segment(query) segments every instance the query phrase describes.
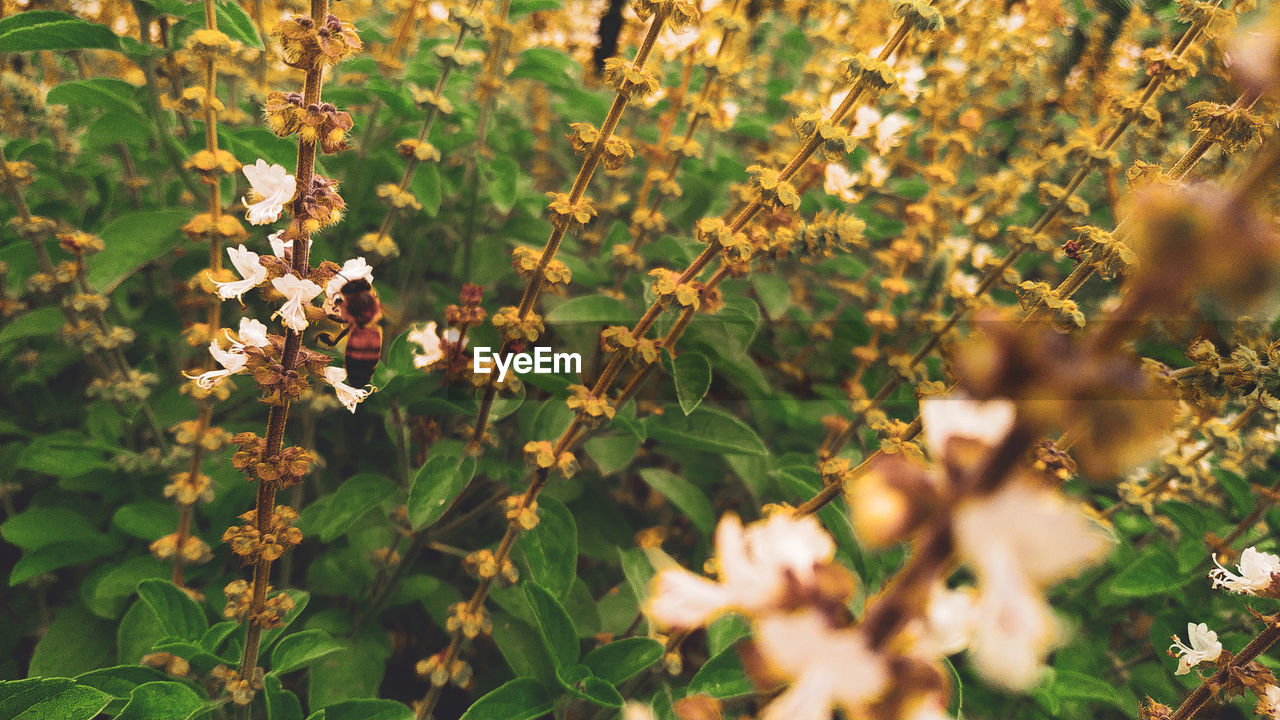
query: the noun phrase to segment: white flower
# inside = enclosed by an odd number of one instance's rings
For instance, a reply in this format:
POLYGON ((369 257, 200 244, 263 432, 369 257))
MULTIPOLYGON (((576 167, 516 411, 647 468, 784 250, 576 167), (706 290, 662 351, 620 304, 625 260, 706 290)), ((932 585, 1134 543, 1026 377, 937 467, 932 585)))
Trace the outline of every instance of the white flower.
POLYGON ((408 340, 422 347, 422 352, 413 356, 414 367, 420 369, 434 364, 444 357, 444 352, 441 346, 441 338, 436 334, 437 323, 433 321, 423 327, 412 331, 407 336, 408 340))
POLYGON ((935 459, 945 456, 947 444, 954 437, 971 438, 991 447, 998 446, 1013 427, 1015 416, 1015 406, 1007 400, 975 401, 960 393, 947 396, 937 396, 924 399, 920 404, 920 412, 926 444, 935 459))
POLYGON ((1259 697, 1259 701, 1256 708, 1256 713, 1265 717, 1275 720, 1280 720, 1280 686, 1272 685, 1268 685, 1263 694, 1259 697))
POLYGON ((242 295, 246 292, 260 284, 266 279, 267 271, 259 262, 259 255, 249 250, 242 244, 237 248, 228 247, 227 251, 232 263, 243 279, 239 281, 227 282, 215 282, 218 296, 223 300, 234 297, 242 301, 242 295))
POLYGON ((248 211, 247 218, 252 225, 270 224, 278 219, 284 207, 294 196, 296 189, 296 180, 282 165, 268 165, 265 160, 259 158, 254 165, 244 165, 243 171, 253 190, 261 199, 251 205, 246 197, 241 199, 248 211))
POLYGON ((940 658, 954 654, 966 648, 971 640, 976 623, 975 594, 973 588, 949 589, 940 582, 932 587, 923 618, 917 621, 916 652, 940 658))
POLYGON ((865 105, 857 108, 854 113, 855 125, 851 128, 849 133, 851 137, 858 138, 865 138, 869 136, 873 128, 883 119, 883 115, 874 107, 865 105))
MULTIPOLYGON (((288 262, 291 258, 288 257, 294 244, 294 240, 283 241, 281 236, 286 231, 282 230, 269 235, 268 239, 274 255, 288 262)), ((309 238, 307 240, 308 251, 313 243, 313 239, 309 238)))
POLYGON ((725 100, 721 106, 721 116, 726 125, 732 126, 740 112, 741 109, 739 104, 732 100, 725 100))
POLYGON ((873 187, 881 187, 887 179, 892 169, 885 160, 879 156, 871 156, 867 160, 863 168, 868 172, 869 180, 869 184, 873 187))
POLYGON ((1216 632, 1209 630, 1205 623, 1188 623, 1187 629, 1190 645, 1183 644, 1179 638, 1174 635, 1173 642, 1168 651, 1170 655, 1178 658, 1179 662, 1175 675, 1189 674, 1191 668, 1202 662, 1213 662, 1219 657, 1223 649, 1216 632))
MULTIPOLYGON (((456 328, 450 328, 441 334, 441 338, 445 341, 453 345, 457 345, 462 338, 460 329, 456 328)), ((461 346, 465 347, 467 343, 464 339, 461 346)))
POLYGON ((362 279, 372 284, 373 280, 372 266, 367 263, 364 257, 358 257, 346 261, 339 272, 330 279, 326 286, 326 298, 331 299, 338 295, 344 285, 349 282, 362 279))
POLYGON ((660 626, 675 628, 699 627, 725 612, 739 611, 749 615, 775 608, 789 587, 813 585, 815 578, 815 566, 831 562, 835 551, 835 544, 816 519, 779 513, 744 528, 736 516, 729 514, 720 519, 715 538, 719 583, 679 568, 663 569, 654 579, 652 596, 647 607, 648 614, 660 626))
POLYGON ((912 121, 906 116, 899 113, 892 113, 882 119, 876 126, 876 136, 875 147, 881 155, 887 154, 903 141, 903 131, 910 126, 912 121))
POLYGON ((267 329, 265 325, 255 319, 246 317, 242 317, 240 321, 238 332, 239 342, 244 345, 261 348, 269 344, 267 336, 267 329))
POLYGON ((917 99, 921 91, 921 82, 926 76, 926 72, 921 64, 913 61, 907 68, 899 74, 899 86, 904 95, 913 102, 917 99))
POLYGON ((310 281, 288 274, 272 280, 272 284, 275 289, 285 296, 286 302, 271 318, 281 317, 284 325, 293 330, 300 332, 306 328, 308 323, 302 306, 316 296, 321 290, 320 286, 310 281))
POLYGON ((698 40, 701 31, 696 24, 683 31, 675 30, 669 26, 665 27, 659 36, 657 42, 665 59, 671 60, 694 44, 698 40))
POLYGON ((760 619, 756 626, 755 645, 772 671, 790 680, 790 686, 770 702, 760 715, 761 720, 831 720, 833 706, 841 708, 848 717, 864 717, 866 707, 885 690, 889 682, 889 673, 882 659, 870 649, 859 631, 853 628, 831 628, 821 613, 811 610, 795 614, 772 614, 760 619))
POLYGON ((333 386, 338 399, 350 412, 354 413, 358 404, 368 397, 372 391, 368 389, 358 389, 345 384, 347 373, 345 369, 337 366, 328 366, 323 371, 324 379, 333 386))
POLYGON ((858 179, 858 175, 852 173, 840 163, 830 163, 826 165, 824 188, 825 192, 831 195, 836 196, 849 203, 857 202, 859 195, 852 190, 858 179))
POLYGON ((625 720, 655 720, 656 717, 650 707, 639 702, 631 701, 624 705, 622 718, 625 720))
POLYGON ((185 377, 196 380, 198 386, 206 390, 215 387, 226 377, 244 371, 247 360, 245 356, 236 346, 224 351, 219 345, 217 340, 211 340, 209 347, 209 351, 214 360, 221 365, 223 369, 207 371, 198 376, 189 375, 184 373, 185 377))
POLYGON ((1056 634, 1051 609, 1043 596, 1042 589, 1101 559, 1111 549, 1111 535, 1056 491, 1027 481, 1014 479, 994 494, 962 503, 956 510, 953 529, 958 556, 974 571, 978 581, 977 622, 969 649, 971 660, 982 675, 995 684, 1014 690, 1025 690, 1037 681, 1043 657, 1053 644, 1056 634))
POLYGON ((1215 553, 1213 560, 1217 568, 1209 572, 1213 588, 1224 587, 1233 592, 1254 595, 1272 585, 1272 576, 1280 571, 1280 558, 1275 555, 1258 551, 1255 547, 1248 547, 1241 555, 1238 567, 1239 575, 1234 574, 1218 563, 1215 553))

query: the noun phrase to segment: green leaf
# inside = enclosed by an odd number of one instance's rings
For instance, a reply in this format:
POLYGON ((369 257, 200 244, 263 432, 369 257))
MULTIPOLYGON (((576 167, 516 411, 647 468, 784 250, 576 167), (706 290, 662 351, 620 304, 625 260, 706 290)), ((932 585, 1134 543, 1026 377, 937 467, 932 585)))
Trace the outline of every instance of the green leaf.
POLYGON ((291 624, 299 617, 309 604, 310 593, 292 588, 282 591, 293 600, 294 607, 285 614, 281 626, 262 632, 261 651, 265 652, 286 632, 291 624))
POLYGON ((509 213, 514 206, 517 198, 517 180, 521 173, 519 166, 508 156, 499 156, 492 161, 481 166, 482 175, 489 198, 496 210, 503 214, 509 213))
POLYGON ((149 682, 164 681, 171 681, 173 677, 155 668, 138 665, 121 665, 116 667, 97 669, 81 674, 74 678, 78 684, 95 688, 117 698, 128 698, 136 687, 149 682))
POLYGON ((649 437, 671 446, 707 452, 731 454, 767 455, 767 449, 757 433, 750 427, 737 418, 722 411, 702 406, 686 417, 672 412, 651 416, 645 422, 649 437))
POLYGON ((1055 670, 1051 691, 1056 697, 1065 700, 1096 702, 1108 704, 1126 713, 1131 713, 1134 709, 1127 706, 1124 698, 1111 683, 1078 672, 1066 670, 1055 670))
POLYGON ((312 714, 307 720, 414 720, 414 713, 410 708, 394 700, 380 699, 351 699, 330 705, 312 714))
POLYGON ((31 678, 26 680, 0 682, 0 717, 10 720, 93 720, 110 702, 112 697, 92 687, 77 685, 74 681, 64 678, 31 678))
POLYGON ((171 252, 186 240, 180 229, 191 217, 191 212, 183 210, 154 210, 120 215, 97 233, 104 242, 104 249, 94 257, 90 264, 89 285, 99 292, 109 294, 125 279, 148 263, 171 252))
POLYGON ((470 706, 459 720, 532 720, 550 712, 553 708, 553 699, 541 683, 531 678, 520 678, 508 682, 485 695, 470 706))
POLYGON ((508 76, 510 80, 521 79, 531 79, 539 81, 554 89, 565 89, 577 86, 576 75, 580 66, 577 61, 566 53, 548 48, 534 47, 521 53, 516 66, 508 76))
POLYGON ((533 529, 522 534, 516 543, 516 549, 527 566, 529 579, 551 592, 557 598, 563 598, 573 584, 576 574, 578 552, 576 524, 570 511, 560 502, 545 495, 539 502, 539 523, 533 529))
POLYGON ((150 578, 162 578, 170 575, 171 565, 160 561, 148 554, 130 558, 120 563, 103 565, 93 572, 81 585, 81 597, 87 607, 97 616, 109 619, 119 618, 126 608, 141 581, 150 578))
POLYGON ((60 609, 44 634, 37 643, 28 668, 28 674, 53 677, 62 676, 72 676, 92 670, 108 661, 113 643, 112 625, 91 614, 78 603, 60 609))
POLYGON ((586 324, 591 325, 608 325, 627 324, 635 319, 636 313, 623 301, 603 295, 587 295, 572 298, 556 306, 546 314, 545 321, 550 325, 586 324))
POLYGON ((544 11, 559 8, 562 4, 560 0, 512 0, 509 11, 509 17, 514 18, 534 12, 544 11))
POLYGON ((270 668, 272 673, 283 674, 306 667, 333 653, 341 651, 343 647, 327 631, 316 629, 302 631, 283 637, 272 652, 270 668))
POLYGON ((534 583, 528 582, 524 584, 525 596, 536 621, 537 628, 558 669, 574 665, 578 661, 580 650, 578 637, 572 621, 564 607, 549 591, 534 583))
POLYGON ((153 647, 163 636, 164 632, 154 614, 144 602, 140 600, 132 605, 121 620, 117 630, 118 661, 122 663, 138 663, 141 657, 152 651, 153 647))
POLYGON ((640 471, 642 478, 648 485, 667 499, 692 521, 695 527, 704 535, 708 536, 713 533, 716 522, 716 517, 713 505, 702 490, 687 480, 666 470, 655 468, 647 468, 640 471))
POLYGON ((115 512, 112 519, 112 525, 130 536, 150 542, 174 531, 178 521, 178 512, 173 504, 152 500, 145 500, 125 505, 115 512))
POLYGON ((601 475, 611 475, 627 467, 635 457, 641 444, 641 440, 630 433, 612 433, 591 438, 584 445, 586 452, 596 464, 601 475))
POLYGON ((31 508, 11 517, 0 525, 0 536, 9 543, 28 551, 35 550, 50 544, 72 540, 95 539, 102 537, 84 516, 74 511, 58 507, 31 508))
POLYGON ((428 527, 438 521, 447 511, 472 479, 476 465, 475 458, 466 458, 460 461, 450 456, 431 456, 414 475, 408 497, 408 515, 414 531, 428 527))
MULTIPOLYGON (((150 120, 137 100, 135 87, 124 81, 112 78, 95 78, 65 82, 50 90, 47 97, 50 104, 63 105, 73 108, 119 113, 129 118, 131 122, 139 123, 146 127, 150 128, 150 120)), ((97 265, 97 257, 90 265, 97 265)))
POLYGON ((689 683, 688 695, 706 694, 719 699, 726 699, 750 694, 754 692, 754 688, 744 672, 736 650, 732 647, 724 650, 710 658, 695 674, 689 683))
POLYGON ((5 53, 47 50, 67 50, 96 48, 120 50, 120 38, 107 27, 86 21, 66 13, 41 10, 34 10, 20 13, 0 21, 0 47, 5 53))
POLYGON ((380 475, 369 473, 356 475, 343 482, 330 497, 330 501, 314 522, 314 526, 306 529, 315 534, 323 542, 330 542, 343 534, 359 518, 377 507, 384 501, 396 493, 397 488, 394 482, 380 475))
POLYGON ((192 641, 198 641, 209 626, 205 613, 188 594, 169 581, 157 579, 147 579, 138 584, 138 594, 155 615, 163 630, 169 637, 192 641))
POLYGON ((138 686, 132 691, 129 701, 115 720, 186 720, 193 717, 203 709, 204 704, 202 698, 188 686, 177 682, 149 682, 138 686))
POLYGON ((514 674, 518 677, 532 677, 550 686, 555 686, 558 682, 555 674, 553 661, 542 640, 540 634, 525 622, 506 612, 496 612, 493 618, 494 630, 492 637, 499 650, 514 674))
POLYGON ((611 683, 615 686, 629 679, 656 662, 663 656, 664 649, 662 644, 650 638, 632 637, 614 641, 590 651, 581 661, 598 677, 611 683))
POLYGON ((709 389, 712 377, 710 364, 706 358, 699 353, 687 352, 679 355, 671 363, 670 369, 673 375, 677 398, 682 411, 687 416, 697 408, 709 389))
POLYGON ((21 451, 18 457, 17 467, 63 479, 79 477, 93 471, 111 467, 105 458, 105 450, 100 444, 96 444, 80 433, 66 432, 36 438, 21 451))
POLYGON ((11 587, 22 583, 38 575, 59 569, 88 562, 97 558, 117 552, 120 548, 120 542, 112 536, 105 536, 53 543, 26 554, 15 564, 10 575, 9 582, 11 587))
POLYGON ((562 687, 570 692, 574 696, 600 706, 615 708, 620 708, 623 703, 622 697, 611 683, 593 675, 589 669, 582 665, 575 665, 557 671, 557 678, 562 687))
POLYGON ((263 46, 252 18, 233 0, 219 0, 215 7, 219 29, 233 39, 259 49, 263 46))
POLYGON ((429 217, 433 218, 437 216, 441 207, 443 197, 442 180, 438 166, 434 163, 422 163, 417 166, 409 188, 423 206, 423 212, 429 217))
POLYGON ((1175 559, 1170 549, 1162 545, 1151 545, 1140 555, 1125 567, 1111 580, 1110 589, 1114 594, 1125 597, 1144 597, 1174 591, 1194 578, 1179 573, 1175 559))
POLYGON ((58 307, 48 306, 38 308, 25 313, 8 323, 0 332, 0 347, 12 342, 32 337, 39 337, 52 335, 58 332, 65 323, 65 317, 58 307))
POLYGON ((264 699, 266 707, 267 720, 303 720, 303 713, 300 701, 294 693, 283 689, 280 679, 273 674, 269 674, 264 677, 264 699))
POLYGON ((365 635, 354 639, 338 639, 344 646, 343 651, 326 656, 309 668, 308 675, 308 700, 311 708, 327 707, 351 699, 356 699, 376 695, 386 668, 387 650, 365 635))

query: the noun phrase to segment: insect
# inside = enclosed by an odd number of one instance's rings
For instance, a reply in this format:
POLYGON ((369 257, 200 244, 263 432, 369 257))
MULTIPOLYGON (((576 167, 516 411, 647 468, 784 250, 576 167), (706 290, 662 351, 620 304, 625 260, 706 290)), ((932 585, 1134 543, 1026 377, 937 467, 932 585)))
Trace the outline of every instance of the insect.
POLYGON ((316 336, 320 341, 332 347, 348 335, 343 364, 347 372, 347 384, 358 389, 368 384, 380 359, 383 335, 378 322, 382 314, 377 292, 366 278, 358 278, 346 282, 341 286, 332 303, 338 314, 329 316, 336 322, 345 322, 346 326, 335 338, 324 332, 316 336))

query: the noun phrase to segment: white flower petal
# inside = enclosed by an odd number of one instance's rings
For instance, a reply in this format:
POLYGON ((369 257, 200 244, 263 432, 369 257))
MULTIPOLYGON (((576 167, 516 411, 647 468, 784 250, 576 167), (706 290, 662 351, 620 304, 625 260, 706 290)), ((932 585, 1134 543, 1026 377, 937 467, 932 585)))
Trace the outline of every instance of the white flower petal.
POLYGON ((285 205, 292 199, 296 189, 296 180, 282 165, 269 165, 264 159, 258 159, 254 165, 245 165, 242 169, 256 194, 263 199, 250 205, 247 198, 242 198, 242 202, 248 210, 247 217, 250 223, 254 225, 270 224, 278 219, 285 205))
POLYGON ((444 357, 444 353, 441 344, 441 339, 436 333, 437 323, 433 321, 421 328, 412 331, 406 336, 409 341, 418 345, 422 348, 422 352, 414 355, 414 367, 420 369, 434 364, 444 357))
POLYGON ((322 288, 311 281, 289 274, 272 280, 272 284, 286 299, 285 303, 272 317, 280 316, 283 324, 293 330, 300 332, 306 328, 308 323, 302 304, 307 303, 319 293, 322 288))
POLYGON ((246 317, 242 317, 240 321, 238 332, 239 341, 245 345, 259 348, 267 346, 269 342, 267 335, 267 329, 265 325, 255 319, 246 317))
POLYGON ((232 264, 243 279, 239 281, 227 282, 215 282, 219 298, 225 300, 234 297, 240 300, 243 294, 261 283, 266 279, 267 273, 266 268, 260 264, 258 254, 250 251, 242 244, 236 248, 228 247, 227 252, 232 264))
POLYGON ((984 402, 975 401, 960 393, 954 393, 947 396, 937 396, 926 398, 920 403, 920 413, 926 445, 934 458, 940 458, 945 454, 947 442, 953 437, 964 437, 977 440, 985 445, 993 447, 1000 444, 1013 427, 1016 412, 1014 404, 1006 400, 995 400, 984 402))
POLYGON ((368 389, 358 389, 345 384, 347 373, 345 369, 337 366, 329 366, 324 369, 324 377, 333 387, 338 399, 350 412, 354 413, 358 404, 368 397, 373 392, 368 389))

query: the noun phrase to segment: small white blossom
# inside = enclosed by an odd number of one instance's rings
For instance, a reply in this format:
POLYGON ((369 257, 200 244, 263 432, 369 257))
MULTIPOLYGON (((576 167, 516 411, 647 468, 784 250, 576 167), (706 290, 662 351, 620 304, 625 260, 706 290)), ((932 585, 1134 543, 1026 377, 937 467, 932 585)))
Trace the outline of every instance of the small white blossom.
POLYGON ((868 181, 871 187, 881 187, 888 178, 892 169, 887 162, 880 156, 872 156, 867 159, 864 168, 868 174, 868 181))
MULTIPOLYGON (((285 241, 281 239, 285 229, 269 235, 268 239, 274 255, 283 260, 289 260, 288 255, 291 251, 294 244, 294 240, 285 241)), ((311 238, 307 238, 307 246, 309 251, 314 241, 311 238)))
POLYGON ((857 108, 854 113, 855 124, 849 131, 850 136, 856 138, 868 138, 875 127, 883 118, 882 113, 874 107, 864 105, 857 108))
POLYGON ((1248 547, 1241 555, 1238 566, 1239 574, 1233 573, 1219 564, 1215 554, 1212 559, 1218 568, 1209 572, 1213 588, 1224 587, 1233 592, 1254 595, 1272 585, 1272 576, 1280 571, 1280 558, 1273 554, 1261 552, 1254 547, 1248 547))
POLYGON ((1168 651, 1170 655, 1178 658, 1179 663, 1175 675, 1189 674, 1191 668, 1202 662, 1213 662, 1219 657, 1223 649, 1216 632, 1208 629, 1205 623, 1188 623, 1187 629, 1188 633, 1189 645, 1182 643, 1180 639, 1175 636, 1173 642, 1168 651))
POLYGON ((1280 686, 1272 685, 1268 685, 1260 696, 1256 709, 1257 714, 1273 720, 1280 720, 1280 686))
POLYGON ((339 272, 330 279, 326 286, 326 298, 331 299, 335 297, 346 283, 362 279, 372 284, 373 280, 372 266, 368 264, 364 257, 358 257, 346 261, 339 272))
POLYGON ((631 701, 625 704, 623 708, 623 720, 656 720, 656 717, 650 707, 639 702, 631 701))
POLYGON ((685 628, 699 627, 725 612, 739 611, 749 615, 770 610, 779 604, 791 583, 807 586, 815 582, 815 566, 831 562, 835 551, 834 541, 813 517, 795 517, 780 513, 744 528, 738 518, 731 514, 724 516, 718 525, 715 538, 719 583, 680 568, 667 568, 658 573, 653 582, 653 593, 646 610, 651 618, 662 627, 685 628))
POLYGON ((325 380, 333 386, 338 399, 350 412, 354 413, 358 404, 368 397, 372 391, 368 389, 358 389, 345 384, 347 373, 345 369, 337 366, 327 366, 323 372, 325 380))
POLYGON ((853 189, 858 180, 858 175, 851 172, 840 163, 830 163, 826 165, 824 177, 824 189, 827 194, 835 196, 848 203, 858 202, 859 196, 853 189))
POLYGON ((918 62, 913 61, 906 69, 899 74, 899 87, 908 100, 915 102, 921 92, 921 83, 926 76, 926 72, 922 65, 918 62))
POLYGON ((1049 651, 1057 635, 1052 613, 1042 589, 1105 557, 1114 540, 1106 530, 1071 504, 1058 491, 1023 480, 1013 480, 991 495, 964 502, 955 511, 953 532, 958 556, 974 571, 978 581, 977 622, 968 655, 981 674, 992 683, 1014 690, 1024 690, 1037 682, 1044 655, 1049 651))
POLYGON ((1007 400, 975 401, 960 393, 947 396, 937 396, 924 399, 920 404, 920 412, 926 445, 936 459, 945 455, 948 443, 953 438, 969 438, 991 447, 997 446, 1012 429, 1015 418, 1015 406, 1007 400))
POLYGON ((207 390, 216 386, 225 378, 243 371, 247 361, 245 355, 235 346, 227 350, 222 349, 217 340, 211 340, 209 347, 209 351, 214 360, 223 368, 209 371, 196 376, 183 373, 185 377, 196 380, 198 386, 207 390))
POLYGON ((261 348, 269 344, 266 326, 262 323, 255 319, 242 316, 237 333, 241 344, 261 348))
POLYGON ((916 651, 922 654, 942 658, 956 653, 968 647, 977 623, 974 588, 949 589, 944 585, 939 583, 932 587, 923 618, 917 621, 916 651))
POLYGON ((309 280, 303 279, 291 274, 288 274, 272 280, 272 284, 275 289, 285 296, 286 300, 284 304, 272 317, 281 317, 284 325, 293 330, 300 332, 306 328, 308 323, 303 304, 308 303, 321 291, 321 287, 309 280))
POLYGON ((899 113, 892 113, 882 119, 876 126, 876 137, 875 146, 878 152, 882 155, 888 154, 893 148, 901 144, 904 138, 904 131, 913 123, 908 117, 899 113))
POLYGON ((215 282, 218 296, 223 300, 229 299, 233 297, 242 301, 243 294, 261 283, 266 279, 267 273, 266 268, 259 263, 259 255, 249 250, 242 244, 237 248, 227 247, 227 252, 233 265, 243 279, 239 281, 227 282, 215 282))
POLYGON ((771 614, 758 621, 755 637, 756 646, 771 670, 791 681, 790 686, 770 702, 760 715, 761 720, 831 720, 833 707, 839 707, 850 717, 864 717, 866 709, 889 685, 889 672, 884 662, 867 644, 861 633, 855 628, 831 628, 821 613, 810 610, 794 614, 771 614))
POLYGON ((246 197, 241 199, 247 210, 247 220, 254 225, 262 225, 274 222, 278 219, 285 206, 294 196, 296 189, 296 180, 282 165, 269 165, 264 159, 258 159, 254 165, 244 165, 243 171, 253 190, 261 199, 251 205, 246 197))
POLYGON ((406 336, 409 341, 418 345, 422 348, 422 352, 414 355, 413 361, 414 367, 420 369, 432 365, 442 359, 444 354, 441 344, 441 338, 436 334, 437 323, 433 321, 425 326, 412 331, 406 336))

